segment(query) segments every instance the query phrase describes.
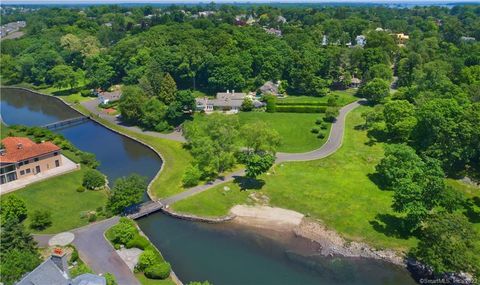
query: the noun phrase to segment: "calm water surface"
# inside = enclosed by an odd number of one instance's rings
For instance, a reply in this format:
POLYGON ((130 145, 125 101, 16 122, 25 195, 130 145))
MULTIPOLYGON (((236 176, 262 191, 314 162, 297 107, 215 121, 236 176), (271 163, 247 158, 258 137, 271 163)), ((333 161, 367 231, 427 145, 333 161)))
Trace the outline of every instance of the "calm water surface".
MULTIPOLYGON (((115 179, 134 173, 147 177, 148 181, 152 179, 158 171, 162 162, 152 150, 133 140, 118 134, 108 129, 93 121, 88 121, 56 130, 55 131, 63 135, 78 148, 84 151, 90 152, 95 154, 97 159, 101 163, 98 169, 108 177, 111 186, 115 179)), ((69 118, 76 117, 81 115, 56 99, 21 90, 9 89, 2 89, 1 96, 1 103, 0 107, 2 119, 9 125, 15 125, 40 126, 69 118)))
MULTIPOLYGON (((196 280, 209 280, 216 285, 270 284, 274 285, 289 284, 318 284, 322 285, 349 284, 381 284, 402 285, 415 284, 407 271, 402 268, 385 263, 363 259, 329 258, 315 255, 316 249, 310 242, 291 236, 278 236, 272 233, 256 231, 228 224, 216 225, 197 223, 176 219, 158 213, 137 221, 139 225, 172 265, 179 278, 186 283, 196 280)), ((96 123, 91 121, 57 130, 81 150, 94 153, 101 164, 99 170, 106 174, 111 182, 115 179, 135 172, 147 177, 150 181, 161 166, 161 161, 152 150, 134 141, 117 134, 96 123)), ((2 118, 8 125, 21 124, 29 126, 39 126, 77 116, 78 114, 55 99, 20 90, 1 89, 1 100, 0 109, 2 118)))

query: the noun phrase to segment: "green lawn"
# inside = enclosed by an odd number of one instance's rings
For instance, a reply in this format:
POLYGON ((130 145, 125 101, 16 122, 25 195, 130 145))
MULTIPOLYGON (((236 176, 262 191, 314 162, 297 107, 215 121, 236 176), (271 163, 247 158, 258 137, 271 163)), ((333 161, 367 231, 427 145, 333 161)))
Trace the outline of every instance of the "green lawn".
POLYGON ((342 148, 330 157, 318 161, 285 163, 275 166, 270 175, 264 175, 260 178, 265 181, 265 185, 259 190, 253 190, 241 191, 238 185, 234 183, 225 184, 231 189, 228 194, 224 194, 223 185, 174 204, 173 209, 177 211, 212 216, 218 216, 226 214, 232 205, 248 202, 247 196, 254 191, 259 191, 269 196, 271 205, 291 209, 321 220, 329 227, 337 231, 349 240, 364 241, 378 248, 392 248, 404 250, 416 244, 415 239, 401 237, 396 232, 395 222, 399 221, 391 209, 392 192, 380 190, 368 177, 374 172, 374 167, 383 156, 383 147, 378 144, 371 146, 367 145, 368 139, 365 131, 355 130, 355 126, 360 125, 363 121, 360 115, 367 107, 362 107, 349 114, 347 121, 346 136, 342 148))
POLYGON ((331 91, 329 95, 323 97, 303 96, 292 95, 287 97, 278 99, 279 102, 300 103, 326 103, 329 97, 333 95, 338 95, 338 105, 343 106, 355 101, 359 99, 354 96, 356 90, 354 89, 331 91))
POLYGON ((282 139, 282 144, 277 151, 284 152, 304 152, 316 149, 323 145, 328 137, 330 125, 328 122, 328 129, 322 131, 325 135, 324 139, 320 139, 310 131, 315 125, 316 118, 323 118, 323 114, 299 113, 277 113, 255 112, 241 112, 238 114, 241 125, 258 121, 263 121, 278 132, 282 139))
MULTIPOLYGON (((94 211, 98 208, 105 205, 107 200, 107 196, 105 191, 87 191, 79 193, 75 190, 82 184, 83 170, 76 171, 36 183, 30 185, 7 195, 14 195, 23 199, 26 203, 29 216, 36 210, 48 210, 52 215, 52 225, 39 233, 56 233, 80 227, 88 224, 87 218, 81 218, 81 212, 94 211)), ((27 227, 30 221, 28 216, 26 222, 27 227)))
MULTIPOLYGON (((321 130, 326 136, 322 139, 317 138, 315 134, 311 133, 311 129, 316 126, 315 122, 317 118, 323 118, 323 114, 303 113, 277 113, 255 112, 240 112, 236 115, 231 116, 237 116, 241 125, 258 121, 263 121, 278 132, 282 139, 282 143, 278 150, 280 152, 307 152, 318 148, 323 145, 327 138, 329 133, 330 123, 327 124, 328 128, 325 130, 321 130)), ((194 121, 200 124, 209 119, 209 116, 204 114, 195 114, 194 121)))
MULTIPOLYGON (((163 198, 171 196, 184 190, 182 183, 182 178, 186 168, 190 164, 193 159, 188 151, 184 149, 182 143, 177 142, 131 131, 100 118, 96 118, 105 125, 139 140, 151 146, 162 155, 164 166, 162 172, 152 184, 151 193, 158 198, 163 198)), ((74 107, 85 114, 89 112, 82 105, 78 104, 74 107)))

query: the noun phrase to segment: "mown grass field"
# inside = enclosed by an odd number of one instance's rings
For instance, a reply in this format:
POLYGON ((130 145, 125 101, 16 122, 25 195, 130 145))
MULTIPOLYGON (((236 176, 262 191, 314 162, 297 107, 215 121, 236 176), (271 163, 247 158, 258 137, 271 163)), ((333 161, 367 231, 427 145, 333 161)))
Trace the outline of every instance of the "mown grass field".
POLYGON ((79 170, 32 184, 24 188, 8 194, 16 196, 24 200, 28 210, 28 216, 25 222, 27 228, 30 223, 30 217, 35 210, 46 210, 51 213, 52 225, 39 233, 56 233, 80 227, 89 224, 87 218, 82 218, 80 214, 90 211, 94 211, 99 207, 105 206, 107 199, 107 194, 105 190, 97 191, 93 191, 77 192, 76 190, 82 183, 84 169, 79 170))
POLYGON ((226 214, 233 205, 248 202, 247 195, 257 190, 270 197, 270 204, 274 206, 291 209, 321 220, 330 228, 334 229, 350 240, 363 241, 379 248, 393 248, 401 250, 405 250, 416 244, 416 239, 399 237, 395 230, 395 223, 399 220, 391 210, 392 192, 382 191, 370 180, 369 175, 374 173, 374 167, 383 156, 383 148, 380 144, 368 145, 368 139, 365 131, 354 128, 364 122, 360 115, 369 107, 362 107, 347 115, 346 134, 342 148, 331 156, 321 160, 306 162, 294 162, 277 165, 270 171, 270 175, 264 175, 260 177, 266 183, 258 190, 254 189, 241 191, 238 185, 234 183, 228 183, 174 204, 173 209, 178 211, 210 216, 220 216, 226 214), (227 185, 231 190, 227 193, 222 189, 227 185))
POLYGON ((354 95, 357 89, 349 89, 347 90, 341 90, 331 91, 329 95, 323 97, 303 96, 293 95, 283 98, 278 99, 279 102, 298 103, 296 104, 305 103, 327 103, 328 98, 331 96, 338 96, 338 102, 337 102, 339 106, 343 106, 358 100, 354 95))
MULTIPOLYGON (((325 123, 329 127, 325 130, 321 130, 326 136, 322 139, 317 138, 316 134, 312 133, 311 129, 316 126, 315 121, 319 118, 323 118, 323 114, 307 113, 277 113, 255 112, 239 112, 238 114, 230 116, 237 116, 241 126, 242 125, 259 121, 263 121, 270 127, 278 132, 282 140, 282 144, 278 149, 279 152, 304 152, 316 149, 323 145, 328 136, 331 123, 325 123)), ((196 114, 194 120, 197 123, 201 124, 207 120, 208 120, 209 116, 204 114, 196 114)), ((238 141, 239 145, 242 144, 241 140, 238 141)))

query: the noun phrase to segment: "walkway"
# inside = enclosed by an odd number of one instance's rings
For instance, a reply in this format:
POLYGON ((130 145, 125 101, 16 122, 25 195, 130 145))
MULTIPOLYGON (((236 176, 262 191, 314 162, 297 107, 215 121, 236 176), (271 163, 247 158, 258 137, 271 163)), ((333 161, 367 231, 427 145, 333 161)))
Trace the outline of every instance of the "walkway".
POLYGON ((35 174, 19 179, 1 185, 0 190, 0 195, 6 194, 22 188, 27 186, 30 184, 44 180, 53 177, 65 174, 66 173, 71 172, 80 168, 80 165, 75 164, 75 163, 67 158, 63 155, 61 155, 62 159, 62 165, 58 167, 52 168, 48 170, 43 171, 37 174, 35 174))
POLYGON ((122 127, 131 131, 152 136, 171 140, 181 142, 187 142, 183 135, 181 131, 174 131, 171 133, 165 134, 157 132, 151 131, 145 131, 140 128, 136 126, 127 125, 123 122, 117 117, 103 113, 98 107, 98 102, 95 98, 91 100, 87 101, 81 103, 89 112, 93 114, 114 124, 118 125, 122 127))
MULTIPOLYGON (((322 159, 336 152, 342 146, 345 126, 345 120, 348 113, 366 102, 366 100, 362 99, 347 105, 340 109, 339 114, 336 120, 332 125, 327 142, 318 149, 309 152, 301 153, 277 153, 276 163, 291 161, 305 161, 322 159)), ((246 172, 242 169, 215 180, 206 184, 190 188, 187 190, 170 197, 160 200, 163 205, 167 206, 184 199, 207 190, 223 183, 233 181, 237 177, 244 176, 246 172)))

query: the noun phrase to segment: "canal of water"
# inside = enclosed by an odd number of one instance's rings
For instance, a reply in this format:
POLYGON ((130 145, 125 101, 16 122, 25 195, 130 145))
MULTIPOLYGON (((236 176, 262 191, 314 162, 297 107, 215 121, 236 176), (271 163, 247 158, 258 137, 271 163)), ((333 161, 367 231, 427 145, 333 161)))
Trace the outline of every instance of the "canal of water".
MULTIPOLYGON (((171 264, 174 270, 182 281, 209 280, 215 285, 226 284, 230 285, 239 284, 323 284, 327 285, 344 284, 416 284, 405 269, 383 262, 368 259, 352 258, 326 257, 318 255, 316 246, 308 241, 288 235, 250 229, 229 224, 212 225, 181 220, 158 213, 138 220, 138 224, 171 264)), ((116 133, 92 121, 57 130, 78 148, 95 154, 100 163, 99 169, 109 177, 110 183, 119 177, 134 173, 146 176, 150 181, 160 169, 162 162, 158 156, 146 146, 116 133)), ((39 126, 77 116, 77 113, 58 100, 23 90, 2 88, 0 108, 2 119, 9 125, 20 124, 30 126, 39 126)))

